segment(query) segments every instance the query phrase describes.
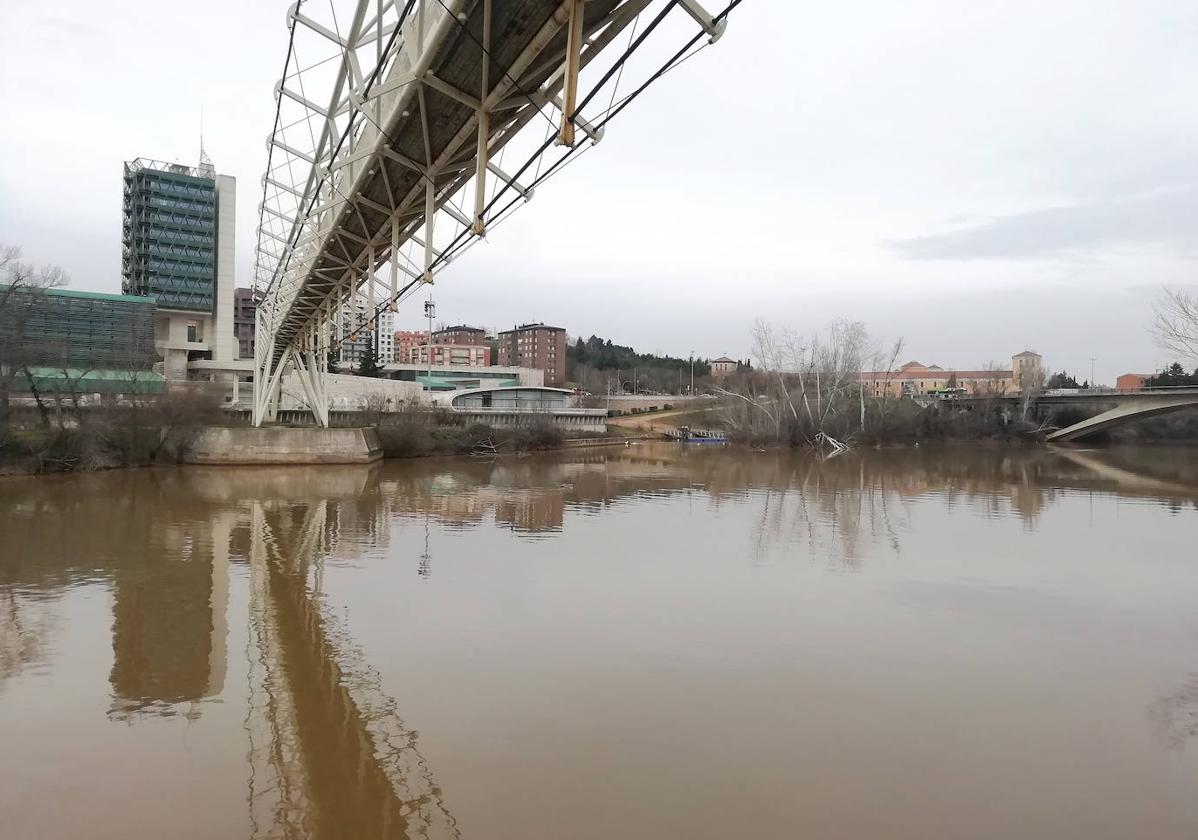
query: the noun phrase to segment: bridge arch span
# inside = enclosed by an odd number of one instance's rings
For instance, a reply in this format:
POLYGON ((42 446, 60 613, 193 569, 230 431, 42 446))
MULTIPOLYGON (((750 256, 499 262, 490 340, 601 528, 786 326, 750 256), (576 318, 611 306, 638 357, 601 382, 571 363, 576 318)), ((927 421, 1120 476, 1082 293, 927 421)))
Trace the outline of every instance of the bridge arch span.
POLYGON ((1187 389, 1187 393, 1171 393, 1167 394, 1142 392, 1123 394, 1112 394, 1114 406, 1093 416, 1050 434, 1047 439, 1051 442, 1065 442, 1083 439, 1109 429, 1147 418, 1198 407, 1198 389, 1187 389))

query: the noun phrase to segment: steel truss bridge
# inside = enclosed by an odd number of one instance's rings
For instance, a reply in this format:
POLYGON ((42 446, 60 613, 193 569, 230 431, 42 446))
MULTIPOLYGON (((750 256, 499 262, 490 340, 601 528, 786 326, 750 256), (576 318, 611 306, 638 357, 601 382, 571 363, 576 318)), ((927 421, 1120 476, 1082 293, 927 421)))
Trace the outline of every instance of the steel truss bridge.
POLYGON ((379 316, 433 280, 437 272, 528 200, 536 187, 602 138, 606 125, 656 80, 718 39, 737 0, 714 12, 691 0, 301 0, 288 13, 290 36, 283 76, 276 88, 276 122, 270 137, 260 212, 254 286, 258 302, 253 424, 274 420, 284 374, 293 370, 319 425, 328 425, 328 404, 323 382, 329 350, 372 329, 379 316))

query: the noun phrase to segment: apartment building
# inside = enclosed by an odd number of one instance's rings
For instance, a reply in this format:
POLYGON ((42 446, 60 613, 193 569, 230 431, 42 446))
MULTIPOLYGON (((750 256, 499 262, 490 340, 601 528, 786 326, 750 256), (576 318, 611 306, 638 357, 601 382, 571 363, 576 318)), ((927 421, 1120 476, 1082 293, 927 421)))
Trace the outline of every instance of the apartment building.
POLYGON ((564 328, 535 323, 518 326, 498 334, 498 364, 502 366, 514 366, 538 369, 544 371, 544 385, 551 387, 562 387, 565 383, 565 356, 566 332, 564 328))
POLYGON ((252 289, 244 288, 235 288, 233 298, 233 320, 234 338, 237 344, 239 359, 253 359, 256 327, 256 305, 252 289))
POLYGON ((396 361, 396 336, 394 328, 395 313, 385 311, 372 318, 373 310, 370 310, 366 301, 358 297, 353 307, 343 307, 342 326, 342 337, 339 359, 342 364, 351 365, 360 364, 370 342, 374 343, 377 365, 389 364, 396 361))
POLYGON ((486 334, 484 329, 465 325, 456 325, 435 331, 432 336, 432 343, 446 345, 481 346, 485 345, 486 334))
POLYGON ((429 343, 429 333, 426 329, 421 331, 394 331, 393 336, 393 342, 396 362, 405 364, 412 363, 418 348, 429 343))

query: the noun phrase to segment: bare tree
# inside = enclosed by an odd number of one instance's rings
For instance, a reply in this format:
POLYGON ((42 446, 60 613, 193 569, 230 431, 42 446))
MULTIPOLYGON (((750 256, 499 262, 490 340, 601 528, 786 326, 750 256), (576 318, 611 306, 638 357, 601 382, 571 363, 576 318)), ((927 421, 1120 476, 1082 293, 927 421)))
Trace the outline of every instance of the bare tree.
MULTIPOLYGON (((878 413, 879 424, 884 430, 892 397, 890 385, 895 366, 903 348, 903 339, 899 338, 892 347, 885 367, 881 400, 878 413)), ((875 354, 873 366, 875 371, 879 370, 881 358, 879 354, 875 354)), ((863 434, 865 425, 863 412, 862 425, 863 434)))
POLYGON ((1035 402, 1044 391, 1046 376, 1043 369, 1038 365, 1029 370, 1022 371, 1019 384, 1020 392, 1021 418, 1026 421, 1035 402))
POLYGON ((65 285, 67 279, 65 273, 57 266, 35 266, 21 261, 19 247, 0 247, 0 432, 7 428, 10 392, 19 376, 33 382, 28 369, 42 361, 45 349, 29 336, 29 325, 43 308, 45 290, 65 285))
POLYGON ((1198 359, 1198 298, 1183 291, 1166 289, 1154 305, 1154 316, 1153 331, 1160 345, 1167 350, 1192 360, 1198 359))
MULTIPOLYGON (((839 450, 845 439, 864 432, 867 412, 865 386, 860 374, 866 360, 872 356, 879 364, 881 353, 875 349, 862 322, 835 320, 826 331, 805 339, 788 330, 778 331, 760 318, 754 325, 754 353, 758 366, 758 374, 746 376, 739 385, 745 393, 735 393, 728 389, 719 389, 722 394, 739 398, 739 422, 733 422, 733 427, 752 436, 765 436, 764 421, 770 421, 769 437, 839 450)), ((896 346, 889 364, 892 366, 902 344, 896 346)))
MULTIPOLYGON (((761 371, 777 379, 777 397, 780 403, 784 399, 792 417, 797 421, 798 415, 785 380, 784 373, 795 368, 802 353, 802 348, 796 337, 788 333, 778 336, 770 325, 759 318, 754 323, 754 353, 761 371)), ((767 413, 775 423, 775 436, 781 433, 782 412, 767 413)))
POLYGON ((370 393, 359 400, 359 409, 370 418, 370 422, 376 427, 381 425, 386 415, 395 410, 392 402, 392 398, 381 393, 370 393))

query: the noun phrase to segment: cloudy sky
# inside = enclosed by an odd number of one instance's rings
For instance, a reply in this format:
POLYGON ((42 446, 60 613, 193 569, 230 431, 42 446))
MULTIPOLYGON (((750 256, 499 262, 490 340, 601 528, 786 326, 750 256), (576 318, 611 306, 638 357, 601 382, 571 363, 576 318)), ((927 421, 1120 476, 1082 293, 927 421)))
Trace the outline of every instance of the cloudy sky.
MULTIPOLYGON (((1198 287, 1198 10, 1192 0, 793 3, 786 0, 743 0, 722 40, 659 82, 613 123, 602 143, 546 186, 514 218, 442 274, 435 289, 441 318, 500 327, 535 318, 662 353, 748 356, 755 318, 806 333, 839 317, 865 321, 880 344, 903 338, 905 359, 971 368, 1031 347, 1051 366, 1088 377, 1092 357, 1100 381, 1165 363, 1148 332, 1152 302, 1162 285, 1198 287)), ((4 3, 0 13, 0 89, 6 114, 0 138, 0 243, 22 245, 27 260, 62 264, 76 288, 119 291, 121 162, 139 156, 195 163, 202 106, 205 144, 218 169, 239 178, 238 283, 249 286, 259 179, 286 42, 284 0, 213 0, 203 3, 4 3)), ((401 326, 419 327, 419 301, 400 313, 401 326)))

